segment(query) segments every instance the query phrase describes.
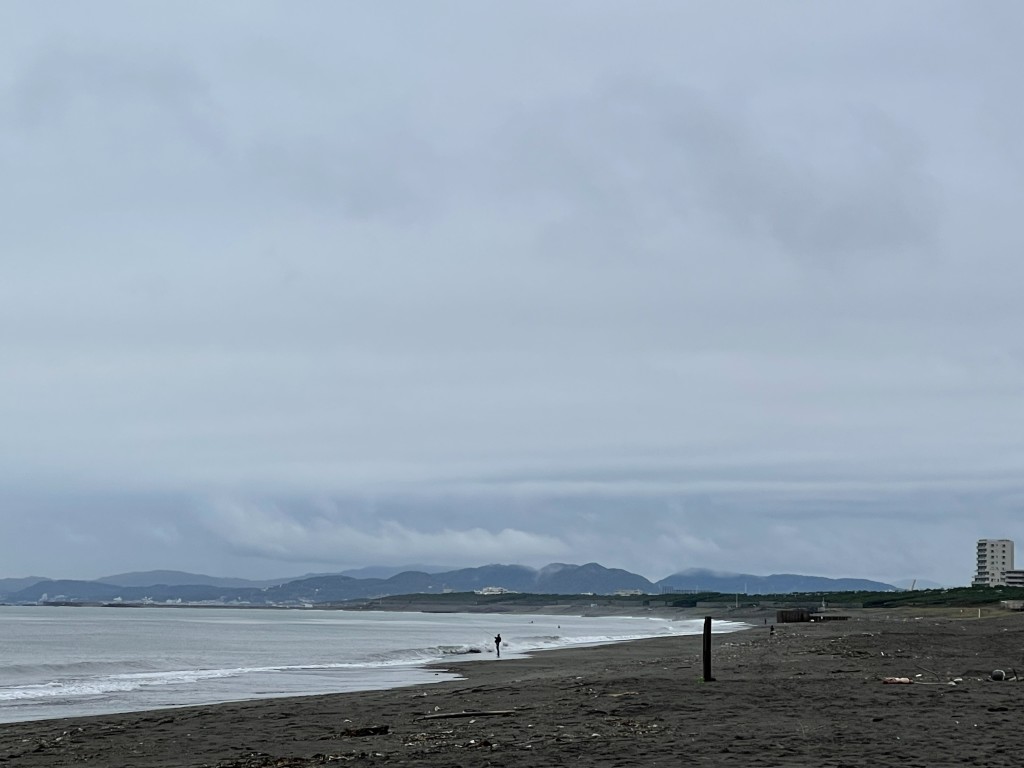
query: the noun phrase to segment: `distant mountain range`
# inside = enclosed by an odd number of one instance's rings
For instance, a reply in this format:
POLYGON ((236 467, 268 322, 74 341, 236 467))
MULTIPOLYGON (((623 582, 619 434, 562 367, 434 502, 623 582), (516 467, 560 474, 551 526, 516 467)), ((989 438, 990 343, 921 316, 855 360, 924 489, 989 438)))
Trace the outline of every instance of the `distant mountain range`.
MULTIPOLYGON (((420 571, 430 574, 452 570, 450 567, 418 564, 399 567, 373 566, 333 573, 309 573, 304 575, 265 580, 254 580, 230 577, 218 577, 173 570, 158 570, 139 572, 131 572, 102 577, 95 580, 102 583, 125 587, 164 585, 174 586, 199 584, 219 587, 262 588, 313 577, 339 575, 360 579, 372 578, 385 579, 400 573, 410 571, 420 571)), ((0 580, 0 594, 3 594, 3 582, 8 581, 26 582, 22 586, 28 586, 43 579, 35 578, 22 579, 0 580)))
POLYGON ((156 571, 119 574, 92 581, 56 580, 40 578, 0 579, 0 601, 11 603, 62 602, 200 602, 269 605, 319 604, 406 594, 441 594, 445 592, 468 592, 494 587, 520 593, 551 594, 609 594, 626 591, 654 594, 669 592, 705 592, 753 594, 776 594, 798 592, 873 591, 895 591, 893 585, 861 579, 840 579, 788 574, 757 576, 749 574, 725 574, 699 569, 683 571, 656 582, 622 569, 610 569, 594 562, 582 565, 554 563, 538 570, 521 565, 492 565, 430 573, 424 570, 402 570, 389 576, 355 577, 344 573, 311 575, 293 579, 259 581, 214 577, 177 571, 156 571))
POLYGON ((793 574, 775 574, 767 576, 721 573, 704 569, 691 569, 668 576, 657 583, 661 587, 681 592, 696 592, 711 591, 725 593, 752 594, 785 594, 797 592, 853 591, 879 591, 896 590, 895 586, 870 580, 847 578, 839 579, 793 574))
POLYGON ((122 587, 143 587, 155 585, 181 586, 186 585, 204 585, 218 587, 261 588, 279 585, 302 577, 290 577, 266 580, 249 580, 241 578, 217 577, 172 570, 155 570, 142 572, 133 572, 111 575, 95 580, 100 583, 122 587))
POLYGON ((22 578, 0 578, 0 600, 6 593, 13 593, 44 581, 50 581, 44 577, 29 576, 22 578))

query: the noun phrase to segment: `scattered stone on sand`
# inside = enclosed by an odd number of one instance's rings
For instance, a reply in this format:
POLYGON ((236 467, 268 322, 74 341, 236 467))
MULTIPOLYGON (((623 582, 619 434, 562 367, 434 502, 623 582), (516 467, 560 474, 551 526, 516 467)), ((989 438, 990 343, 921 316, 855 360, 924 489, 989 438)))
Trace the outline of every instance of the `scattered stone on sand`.
POLYGON ((609 646, 554 651, 496 664, 473 660, 448 666, 466 679, 385 691, 265 700, 148 712, 0 725, 0 768, 109 768, 306 768, 347 763, 435 768, 454 766, 632 766, 689 764, 710 766, 933 765, 965 764, 1017 768, 1021 757, 1012 739, 1019 729, 1020 689, 1011 668, 1024 664, 1024 614, 978 619, 927 617, 909 621, 893 610, 888 620, 864 610, 845 622, 777 627, 773 638, 753 631, 713 636, 715 682, 700 682, 701 637, 664 637, 609 646), (878 685, 885 677, 913 680, 911 685, 878 685), (422 720, 422 716, 443 712, 463 716, 422 720), (1002 685, 992 685, 994 671, 1003 672, 1002 685))

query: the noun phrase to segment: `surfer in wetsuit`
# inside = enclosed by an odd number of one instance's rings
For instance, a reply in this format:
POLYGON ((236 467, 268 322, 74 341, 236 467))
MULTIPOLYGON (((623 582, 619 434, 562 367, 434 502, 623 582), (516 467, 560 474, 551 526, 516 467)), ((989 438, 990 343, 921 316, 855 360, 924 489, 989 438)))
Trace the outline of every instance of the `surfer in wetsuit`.
POLYGON ((500 633, 495 636, 494 640, 496 649, 497 657, 500 658, 500 648, 502 640, 500 633))

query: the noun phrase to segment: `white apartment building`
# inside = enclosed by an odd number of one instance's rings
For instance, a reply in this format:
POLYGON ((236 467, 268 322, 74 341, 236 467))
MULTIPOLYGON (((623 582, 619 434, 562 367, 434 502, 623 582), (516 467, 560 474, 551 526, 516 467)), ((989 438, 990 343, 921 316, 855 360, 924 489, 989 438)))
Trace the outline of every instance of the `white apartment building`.
POLYGON ((1014 570, 1014 541, 1007 539, 980 539, 977 543, 977 567, 972 586, 1008 586, 1008 575, 1011 581, 1016 582, 1019 572, 1014 570))

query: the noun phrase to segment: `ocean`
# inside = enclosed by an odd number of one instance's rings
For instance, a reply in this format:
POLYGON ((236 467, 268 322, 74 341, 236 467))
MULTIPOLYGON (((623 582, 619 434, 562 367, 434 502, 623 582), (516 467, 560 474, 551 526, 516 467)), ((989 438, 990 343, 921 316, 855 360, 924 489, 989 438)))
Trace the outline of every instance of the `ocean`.
MULTIPOLYGON (((621 617, 587 617, 493 614, 446 614, 207 608, 0 607, 0 723, 131 711, 272 697, 379 689, 434 682, 457 676, 423 668, 429 662, 494 658, 494 634, 502 634, 502 659, 550 649, 618 642, 654 636, 700 634, 703 621, 621 617)), ((716 621, 715 632, 736 630, 744 625, 716 621)))

